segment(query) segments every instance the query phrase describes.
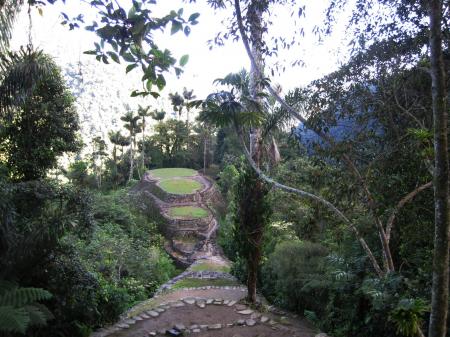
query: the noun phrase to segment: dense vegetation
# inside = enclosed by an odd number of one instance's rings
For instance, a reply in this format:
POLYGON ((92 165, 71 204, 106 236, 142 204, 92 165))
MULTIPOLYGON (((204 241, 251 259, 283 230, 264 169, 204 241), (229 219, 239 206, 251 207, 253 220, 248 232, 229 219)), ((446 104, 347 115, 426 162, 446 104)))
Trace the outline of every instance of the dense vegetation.
MULTIPOLYGON (((219 45, 226 38, 242 39, 251 60, 251 70, 229 75, 217 81, 224 89, 198 101, 191 90, 169 95, 175 118, 166 118, 166 112, 140 106, 123 112, 123 129, 110 131, 108 140, 96 136, 86 145, 78 137, 79 126, 74 101, 52 57, 30 45, 18 52, 9 52, 7 43, 13 17, 23 1, 0 2, 0 259, 0 333, 9 336, 87 336, 95 328, 113 321, 130 306, 151 296, 158 287, 177 272, 163 249, 163 240, 158 230, 159 217, 134 206, 132 186, 148 170, 166 167, 187 167, 215 177, 226 204, 215 204, 221 223, 218 241, 233 264, 232 272, 249 287, 249 302, 255 302, 257 288, 273 303, 303 315, 332 336, 416 336, 445 337, 448 321, 448 160, 447 129, 449 64, 448 1, 431 0, 428 4, 405 1, 376 1, 393 15, 385 20, 371 10, 372 1, 358 1, 351 22, 356 37, 351 58, 336 71, 282 97, 264 76, 265 58, 273 55, 264 38, 270 26, 264 18, 275 4, 295 4, 295 1, 241 1, 233 1, 208 1, 215 9, 233 5, 231 31, 215 39, 219 45)), ((127 72, 139 67, 144 73, 145 90, 132 92, 132 96, 157 97, 166 84, 164 74, 171 69, 180 75, 188 57, 177 60, 158 48, 150 32, 171 25, 172 34, 182 30, 187 36, 199 17, 195 12, 186 21, 181 10, 153 22, 143 2, 136 1, 128 13, 114 1, 91 1, 103 17, 101 21, 85 28, 96 32, 101 41, 88 54, 105 63, 111 61, 127 63, 127 72)), ((161 175, 161 187, 178 194, 199 188, 191 179, 170 187, 161 175)), ((337 11, 346 1, 330 1, 326 31, 331 28, 337 11)), ((175 216, 191 215, 204 216, 202 209, 173 209, 175 216)), ((78 27, 82 19, 65 17, 70 29, 78 27)), ((192 170, 176 171, 189 177, 192 170)))

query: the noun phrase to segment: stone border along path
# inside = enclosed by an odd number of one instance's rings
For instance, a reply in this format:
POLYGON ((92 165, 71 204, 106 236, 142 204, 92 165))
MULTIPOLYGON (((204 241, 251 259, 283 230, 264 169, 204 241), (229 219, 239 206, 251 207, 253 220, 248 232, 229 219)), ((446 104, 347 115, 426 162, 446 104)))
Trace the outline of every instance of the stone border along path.
MULTIPOLYGON (((152 192, 158 180, 147 173, 133 191, 141 197, 151 198, 166 219, 171 220, 164 211, 171 206, 194 205, 204 207, 210 214, 210 220, 206 228, 191 227, 191 234, 199 239, 193 252, 184 257, 167 244, 166 249, 172 257, 188 267, 184 272, 162 285, 151 299, 140 303, 122 315, 120 321, 111 326, 99 330, 90 337, 139 337, 162 336, 183 336, 191 334, 206 337, 211 336, 226 337, 311 337, 315 335, 308 323, 272 306, 262 306, 264 312, 260 312, 245 305, 243 301, 247 294, 247 289, 243 286, 221 286, 207 285, 185 288, 172 288, 176 283, 185 279, 202 280, 203 282, 211 280, 223 280, 238 284, 237 280, 230 273, 214 270, 196 270, 212 266, 219 270, 230 266, 230 262, 224 256, 214 240, 217 224, 212 211, 204 200, 214 193, 212 183, 206 178, 200 175, 190 177, 202 182, 205 188, 192 199, 180 197, 178 203, 176 198, 168 197, 172 202, 163 201, 152 192)), ((176 232, 167 231, 166 236, 176 232)), ((326 337, 324 333, 315 336, 326 337)))

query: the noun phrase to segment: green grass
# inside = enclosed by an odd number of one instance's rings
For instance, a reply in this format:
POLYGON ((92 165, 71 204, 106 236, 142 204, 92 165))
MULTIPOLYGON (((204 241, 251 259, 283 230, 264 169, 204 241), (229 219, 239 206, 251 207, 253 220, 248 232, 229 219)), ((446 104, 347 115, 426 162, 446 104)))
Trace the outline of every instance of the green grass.
POLYGON ((159 186, 165 191, 169 193, 176 194, 191 194, 203 187, 201 183, 191 179, 173 179, 171 180, 164 180, 159 183, 159 186))
POLYGON ((169 216, 173 217, 188 218, 203 218, 207 216, 208 216, 208 211, 204 209, 199 207, 189 206, 183 206, 181 207, 171 207, 168 212, 169 216))
POLYGON ((195 170, 186 168, 164 168, 160 169, 155 169, 148 172, 153 176, 161 179, 165 179, 177 177, 188 177, 196 175, 197 173, 195 170))
POLYGON ((188 288, 192 287, 215 286, 237 286, 240 284, 236 282, 231 280, 225 279, 210 279, 212 280, 204 279, 190 278, 186 278, 179 281, 172 286, 172 289, 188 288))
POLYGON ((210 263, 201 263, 191 267, 190 270, 195 271, 209 271, 222 272, 229 273, 230 271, 230 267, 225 265, 210 263))

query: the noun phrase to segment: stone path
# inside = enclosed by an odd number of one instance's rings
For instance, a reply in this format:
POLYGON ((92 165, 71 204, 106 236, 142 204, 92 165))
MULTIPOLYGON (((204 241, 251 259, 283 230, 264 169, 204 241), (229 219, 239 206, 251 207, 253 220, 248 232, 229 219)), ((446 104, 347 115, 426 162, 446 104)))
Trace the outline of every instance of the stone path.
POLYGON ((169 229, 165 234, 168 239, 167 250, 179 264, 188 266, 184 272, 160 287, 154 297, 137 305, 124 314, 118 323, 95 332, 91 337, 139 337, 162 336, 181 336, 190 335, 202 337, 210 336, 227 337, 315 337, 314 331, 304 320, 268 305, 261 304, 257 310, 246 305, 245 300, 247 289, 228 273, 230 264, 214 241, 217 224, 212 211, 205 201, 214 194, 212 183, 206 178, 198 175, 194 178, 203 183, 204 188, 193 196, 181 196, 165 195, 155 187, 156 179, 147 174, 134 190, 135 195, 150 198, 169 222, 169 229), (190 227, 189 231, 182 227, 184 222, 172 222, 172 226, 165 210, 174 205, 200 205, 210 212, 207 225, 202 227, 190 219, 186 219, 190 227), (191 252, 177 249, 172 239, 181 233, 188 235, 198 238, 191 252))

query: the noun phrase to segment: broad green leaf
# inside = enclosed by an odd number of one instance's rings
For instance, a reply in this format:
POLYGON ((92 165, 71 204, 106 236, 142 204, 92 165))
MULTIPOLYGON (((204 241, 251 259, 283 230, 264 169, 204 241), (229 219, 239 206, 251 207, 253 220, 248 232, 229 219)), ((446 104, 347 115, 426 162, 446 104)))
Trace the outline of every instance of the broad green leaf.
POLYGON ((126 69, 126 73, 130 72, 132 70, 137 67, 138 67, 138 64, 131 64, 127 66, 126 69))
POLYGON ((171 33, 172 35, 176 33, 180 30, 182 29, 182 24, 179 22, 175 20, 172 21, 171 33))
POLYGON ((151 91, 151 89, 153 85, 153 84, 152 80, 148 79, 150 80, 147 80, 146 85, 146 89, 149 91, 151 91))
POLYGON ((151 94, 155 99, 161 96, 160 95, 160 94, 156 92, 150 92, 150 96, 151 94))
POLYGON ((156 84, 159 90, 161 90, 165 87, 166 83, 166 81, 164 77, 160 74, 159 73, 157 80, 156 79, 156 84))
POLYGON ((191 14, 188 20, 190 22, 194 21, 201 15, 198 13, 194 13, 192 14, 191 14))
POLYGON ((187 63, 189 59, 189 55, 185 54, 187 55, 184 55, 181 57, 179 62, 180 66, 184 67, 187 63))
POLYGON ((111 57, 111 59, 117 63, 121 64, 120 63, 120 60, 117 54, 113 52, 110 51, 106 53, 111 57))
POLYGON ((134 62, 136 61, 132 54, 128 53, 124 53, 122 56, 125 61, 130 62, 134 62))

